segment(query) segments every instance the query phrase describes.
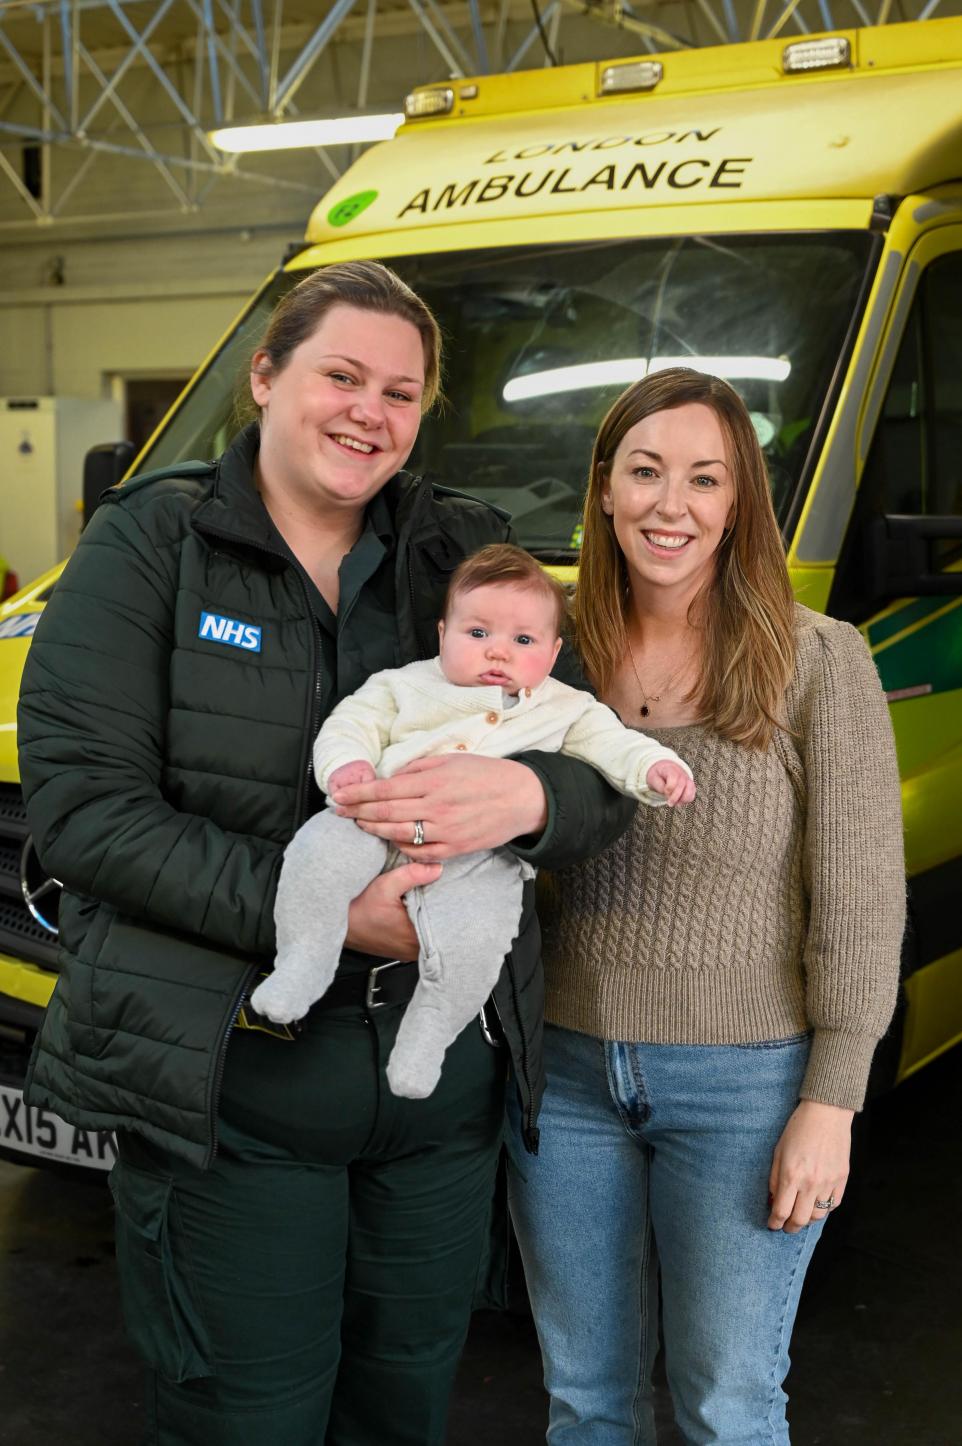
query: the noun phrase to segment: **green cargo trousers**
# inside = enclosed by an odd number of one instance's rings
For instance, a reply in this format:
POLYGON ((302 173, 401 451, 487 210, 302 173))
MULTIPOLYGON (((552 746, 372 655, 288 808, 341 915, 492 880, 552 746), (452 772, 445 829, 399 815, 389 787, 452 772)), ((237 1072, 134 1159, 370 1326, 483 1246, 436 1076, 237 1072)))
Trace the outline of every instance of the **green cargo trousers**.
POLYGON ((441 1446, 451 1388, 485 1245, 502 1127, 507 1055, 486 1043, 475 1019, 449 1049, 438 1088, 425 1100, 398 1099, 388 1091, 384 1069, 404 1006, 364 1013, 360 1008, 314 1009, 294 1043, 238 1030, 227 1049, 215 1163, 205 1173, 126 1133, 111 1181, 117 1208, 118 1260, 127 1330, 149 1366, 147 1443, 154 1446, 441 1446))

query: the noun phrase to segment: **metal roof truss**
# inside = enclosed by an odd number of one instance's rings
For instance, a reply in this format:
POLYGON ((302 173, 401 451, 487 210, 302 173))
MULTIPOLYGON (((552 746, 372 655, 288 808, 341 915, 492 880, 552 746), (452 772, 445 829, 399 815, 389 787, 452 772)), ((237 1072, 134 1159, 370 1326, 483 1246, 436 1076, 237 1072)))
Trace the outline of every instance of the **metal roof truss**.
MULTIPOLYGON (((198 210, 211 187, 224 178, 316 195, 316 186, 243 165, 241 157, 222 155, 208 139, 208 128, 238 119, 282 119, 300 114, 296 99, 333 40, 356 48, 358 83, 349 103, 362 111, 369 107, 375 41, 421 31, 437 60, 438 74, 396 74, 398 107, 405 90, 423 81, 554 63, 568 26, 590 22, 616 28, 649 52, 777 36, 788 27, 800 32, 915 18, 934 16, 943 0, 902 0, 894 17, 891 0, 587 0, 529 0, 333 0, 319 22, 315 5, 279 0, 0 0, 0 173, 38 224, 56 222, 99 154, 127 158, 152 165, 169 190, 175 210, 198 210), (70 147, 86 154, 53 195, 50 158, 53 147, 70 147), (40 148, 40 185, 28 186, 22 172, 22 146, 40 148), (142 107, 145 82, 154 91, 150 118, 142 107), (167 119, 157 122, 157 97, 162 97, 167 119), (671 28, 654 20, 668 14, 671 28)), ((333 179, 341 170, 329 151, 315 152, 333 179)), ((565 59, 579 59, 568 42, 565 59)))

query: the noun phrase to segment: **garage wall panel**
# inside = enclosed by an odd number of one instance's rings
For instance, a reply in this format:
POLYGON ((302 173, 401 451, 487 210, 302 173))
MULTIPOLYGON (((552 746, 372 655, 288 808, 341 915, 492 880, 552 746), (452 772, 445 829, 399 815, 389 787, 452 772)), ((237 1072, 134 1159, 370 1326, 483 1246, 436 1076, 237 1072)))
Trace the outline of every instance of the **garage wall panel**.
POLYGON ((96 397, 107 395, 112 375, 190 375, 269 273, 279 264, 290 242, 301 238, 305 217, 294 226, 270 226, 261 231, 229 229, 203 234, 175 234, 102 241, 51 237, 0 247, 0 395, 25 394, 96 397))
POLYGON ((44 307, 35 305, 0 310, 0 396, 32 395, 47 390, 48 352, 47 316, 44 307))
POLYGON ((198 234, 175 233, 119 239, 51 237, 48 232, 20 242, 0 245, 0 303, 6 294, 16 303, 25 291, 41 290, 54 305, 67 300, 74 288, 133 288, 143 285, 172 287, 185 283, 251 291, 281 259, 289 242, 302 238, 307 222, 307 212, 291 223, 256 230, 234 226, 198 234))
POLYGON ((52 315, 53 356, 53 391, 58 395, 97 397, 105 394, 111 375, 180 373, 189 375, 201 362, 248 299, 246 292, 211 297, 197 296, 139 301, 132 300, 57 306, 52 315))

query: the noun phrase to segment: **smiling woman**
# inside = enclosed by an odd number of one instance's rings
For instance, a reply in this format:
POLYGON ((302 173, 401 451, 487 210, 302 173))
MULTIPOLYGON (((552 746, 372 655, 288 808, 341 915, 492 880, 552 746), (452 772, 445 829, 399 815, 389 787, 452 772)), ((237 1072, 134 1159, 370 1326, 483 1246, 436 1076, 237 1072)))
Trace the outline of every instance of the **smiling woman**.
POLYGON ((250 392, 260 414, 260 444, 253 478, 269 514, 330 606, 337 611, 339 562, 358 537, 363 509, 407 460, 415 441, 423 411, 432 404, 438 391, 440 337, 430 311, 407 304, 399 282, 394 312, 367 309, 363 288, 338 295, 329 269, 314 273, 283 300, 251 361, 250 392))
POLYGON ((576 625, 578 642, 590 675, 603 693, 615 689, 617 707, 630 710, 636 684, 644 695, 642 706, 663 702, 658 715, 679 724, 710 716, 725 735, 751 746, 766 745, 782 715, 782 701, 795 657, 794 604, 761 448, 745 405, 727 382, 684 367, 656 373, 628 389, 608 412, 596 438, 589 479, 576 625))
POLYGON ((415 327, 404 318, 382 316, 340 305, 327 312, 314 332, 292 352, 281 370, 274 369, 266 347, 254 354, 250 391, 261 412, 260 447, 255 468, 255 482, 270 516, 334 611, 337 607, 339 565, 359 534, 363 509, 405 462, 418 432, 425 381, 422 342, 415 327), (348 337, 353 357, 337 349, 348 337))
POLYGON ((616 449, 601 496, 602 510, 613 519, 615 537, 625 557, 630 579, 668 590, 677 603, 687 608, 714 571, 716 551, 735 516, 734 487, 721 426, 716 412, 701 402, 692 402, 645 416, 627 431, 616 449))
MULTIPOLYGON (((109 494, 86 530, 40 620, 25 669, 20 710, 21 771, 31 831, 47 872, 63 881, 61 971, 27 1081, 27 1100, 82 1127, 117 1129, 117 1251, 128 1330, 150 1369, 149 1438, 160 1446, 228 1441, 437 1446, 482 1254, 501 1134, 507 1056, 486 1043, 475 1019, 457 1033, 430 1101, 395 1100, 384 1070, 417 978, 417 942, 402 895, 439 877, 437 865, 409 862, 374 880, 353 901, 332 991, 306 1016, 300 1038, 251 1012, 250 992, 276 959, 274 908, 281 859, 295 831, 323 807, 310 756, 319 727, 338 701, 381 670, 432 655, 448 576, 465 555, 508 536, 504 513, 435 488, 402 470, 439 380, 439 331, 427 306, 387 268, 367 262, 329 267, 308 277, 282 299, 253 355, 251 390, 258 414, 214 463, 188 462, 134 479, 109 494)), ((523 762, 453 753, 429 771, 375 782, 353 800, 410 839, 424 830, 450 855, 523 842, 525 860, 573 861, 626 826, 629 810, 591 769, 572 759, 523 762)), ((530 882, 525 884, 524 918, 494 987, 531 1141, 541 1089, 539 944, 530 882)), ((308 880, 311 898, 327 887, 325 858, 308 880)))
POLYGON ((630 833, 596 858, 561 873, 545 922, 547 1125, 539 1157, 512 1174, 512 1203, 552 1399, 549 1441, 654 1440, 650 1383, 660 1292, 667 1366, 679 1426, 686 1442, 788 1442, 784 1390, 788 1341, 807 1266, 825 1219, 846 1190, 851 1116, 862 1104, 871 1056, 894 1005, 904 911, 900 792, 888 712, 869 651, 855 629, 794 605, 759 443, 745 404, 724 380, 676 367, 636 382, 607 413, 596 439, 585 506, 583 559, 576 603, 576 636, 599 694, 627 721, 650 717, 653 737, 682 751, 699 785, 696 799, 684 812, 639 810, 630 833))
POLYGON ((252 362, 251 392, 261 411, 261 446, 257 470, 262 492, 300 490, 302 504, 319 517, 337 508, 362 506, 406 460, 417 434, 425 385, 423 348, 417 330, 403 318, 378 316, 341 305, 328 312, 312 335, 298 346, 279 373, 272 368, 269 350, 259 349, 252 362), (333 349, 342 344, 349 337, 353 356, 333 349))

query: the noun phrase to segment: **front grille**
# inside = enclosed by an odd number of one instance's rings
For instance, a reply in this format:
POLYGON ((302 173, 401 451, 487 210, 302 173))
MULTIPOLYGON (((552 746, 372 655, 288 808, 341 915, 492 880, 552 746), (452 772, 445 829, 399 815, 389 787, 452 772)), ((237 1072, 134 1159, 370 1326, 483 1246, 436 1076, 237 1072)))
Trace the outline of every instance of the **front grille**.
POLYGON ((23 845, 12 843, 0 834, 0 877, 19 879, 20 859, 23 845))
POLYGON ((5 836, 25 838, 28 831, 25 808, 20 788, 16 785, 0 784, 0 832, 5 836))
POLYGON ((29 833, 21 791, 16 785, 1 784, 0 789, 0 952, 52 969, 56 967, 57 945, 55 936, 34 919, 23 900, 20 871, 21 854, 29 833))

